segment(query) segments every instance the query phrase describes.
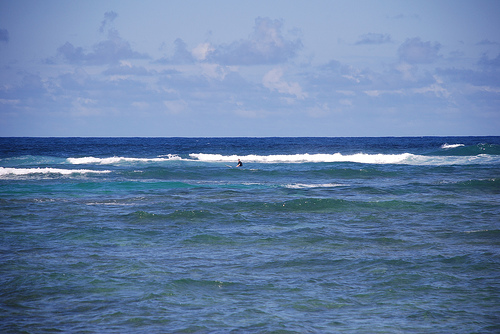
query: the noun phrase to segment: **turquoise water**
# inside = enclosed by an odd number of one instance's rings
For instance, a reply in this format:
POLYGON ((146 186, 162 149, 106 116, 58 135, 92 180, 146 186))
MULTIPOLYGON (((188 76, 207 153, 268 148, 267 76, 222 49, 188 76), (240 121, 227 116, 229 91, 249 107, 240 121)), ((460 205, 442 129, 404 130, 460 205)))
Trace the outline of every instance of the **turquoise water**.
POLYGON ((73 332, 78 333, 496 333, 500 332, 500 137, 428 137, 420 138, 0 138, 0 283, 0 330, 5 333, 73 332), (243 161, 243 168, 235 168, 238 157, 243 161))

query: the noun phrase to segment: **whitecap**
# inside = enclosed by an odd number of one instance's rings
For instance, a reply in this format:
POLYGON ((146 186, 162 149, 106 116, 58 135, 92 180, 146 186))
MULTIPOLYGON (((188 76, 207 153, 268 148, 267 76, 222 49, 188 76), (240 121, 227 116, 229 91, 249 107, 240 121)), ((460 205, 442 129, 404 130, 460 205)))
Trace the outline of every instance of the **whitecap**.
POLYGON ((144 162, 142 163, 151 162, 161 162, 173 160, 181 160, 181 158, 176 155, 169 155, 171 154, 153 158, 142 158, 120 157, 116 157, 101 158, 91 157, 71 158, 67 158, 67 161, 72 164, 115 164, 125 162, 144 162))
POLYGON ((288 184, 284 186, 287 188, 294 189, 298 189, 317 188, 327 188, 334 187, 347 186, 344 184, 331 183, 319 184, 311 184, 299 183, 295 183, 293 184, 288 184))
POLYGON ((450 149, 460 147, 466 146, 463 144, 450 144, 446 143, 440 146, 442 147, 440 148, 445 149, 450 149))
POLYGON ((211 162, 232 162, 240 159, 244 162, 269 163, 300 163, 339 162, 352 162, 378 164, 389 164, 402 163, 413 155, 409 153, 397 154, 367 154, 361 153, 350 155, 342 155, 341 153, 327 154, 308 154, 282 155, 272 155, 264 156, 256 155, 236 156, 238 155, 225 156, 218 154, 193 153, 189 156, 200 161, 211 162))
POLYGON ((0 176, 11 175, 18 175, 41 174, 58 174, 65 175, 76 174, 96 173, 100 174, 101 173, 107 173, 111 172, 107 170, 102 171, 83 169, 69 169, 47 168, 12 168, 0 167, 0 176))
POLYGON ((328 154, 308 154, 282 155, 270 155, 266 156, 256 155, 243 155, 245 156, 235 155, 226 156, 218 154, 194 153, 189 156, 196 160, 206 162, 234 162, 241 158, 244 165, 247 163, 326 163, 347 162, 369 164, 394 164, 417 165, 455 165, 484 164, 499 163, 500 156, 494 156, 483 154, 472 156, 431 156, 417 155, 409 153, 393 154, 370 154, 360 153, 349 155, 344 155, 340 153, 328 154))

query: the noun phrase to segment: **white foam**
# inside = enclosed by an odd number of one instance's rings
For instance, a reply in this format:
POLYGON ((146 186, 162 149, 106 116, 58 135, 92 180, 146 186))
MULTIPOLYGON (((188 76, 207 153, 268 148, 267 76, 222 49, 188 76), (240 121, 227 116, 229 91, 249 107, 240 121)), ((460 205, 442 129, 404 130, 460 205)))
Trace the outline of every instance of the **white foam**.
POLYGON ((190 157, 201 161, 214 162, 233 162, 240 158, 244 162, 271 163, 293 163, 316 162, 352 162, 378 164, 391 164, 402 163, 414 155, 408 153, 398 154, 365 154, 361 153, 350 155, 343 155, 339 153, 331 154, 306 154, 284 155, 274 155, 262 156, 256 155, 236 156, 238 155, 225 156, 218 154, 206 154, 201 153, 197 154, 190 154, 190 157))
POLYGON ((176 155, 163 155, 159 157, 155 158, 140 158, 118 157, 114 157, 102 158, 90 157, 72 158, 68 158, 67 161, 72 164, 115 164, 123 162, 161 162, 173 160, 181 160, 181 158, 176 155))
POLYGON ((448 144, 446 143, 441 146, 442 149, 450 149, 454 148, 466 146, 463 144, 448 144))
MULTIPOLYGON (((397 164, 420 165, 443 165, 481 163, 493 163, 498 161, 494 156, 484 155, 456 157, 458 156, 431 156, 417 155, 409 153, 393 154, 369 154, 361 153, 346 155, 340 153, 328 154, 318 154, 264 155, 228 155, 201 153, 191 153, 187 159, 182 158, 176 155, 163 155, 156 158, 107 157, 109 158, 84 157, 80 158, 68 158, 66 161, 71 164, 90 164, 104 165, 124 163, 154 163, 172 161, 187 161, 220 162, 234 164, 239 158, 244 163, 319 163, 349 162, 368 164, 397 164)), ((463 145, 461 144, 452 144, 455 145, 463 145)))
POLYGON ((308 184, 300 183, 296 183, 294 184, 288 184, 284 186, 287 188, 294 189, 298 189, 317 188, 328 188, 332 187, 347 186, 343 184, 330 183, 322 184, 308 184))
POLYGON ((340 153, 330 154, 306 154, 284 155, 271 155, 265 156, 253 155, 239 156, 237 155, 225 156, 218 154, 206 154, 201 153, 197 154, 190 154, 190 158, 206 162, 228 162, 233 163, 239 159, 241 159, 244 165, 247 163, 318 163, 349 162, 368 164, 395 164, 418 165, 460 165, 500 163, 500 156, 495 156, 486 154, 482 154, 474 156, 431 156, 417 155, 409 153, 395 154, 367 154, 361 153, 349 155, 344 155, 340 153))
POLYGON ((47 168, 8 168, 0 167, 0 176, 11 175, 18 175, 41 174, 57 174, 68 175, 78 173, 78 174, 93 173, 107 173, 111 172, 106 170, 104 171, 100 171, 84 169, 69 169, 47 168))

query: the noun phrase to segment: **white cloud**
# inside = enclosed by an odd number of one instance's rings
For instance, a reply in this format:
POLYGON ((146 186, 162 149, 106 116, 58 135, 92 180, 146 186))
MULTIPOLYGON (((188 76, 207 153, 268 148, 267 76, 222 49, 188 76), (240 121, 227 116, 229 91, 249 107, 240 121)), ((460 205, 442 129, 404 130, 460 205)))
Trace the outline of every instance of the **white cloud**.
POLYGON ((389 34, 369 33, 359 37, 359 40, 355 43, 356 45, 371 44, 377 44, 392 43, 392 40, 390 35, 389 34))
POLYGON ((140 53, 133 50, 129 42, 121 38, 118 34, 118 32, 113 30, 109 32, 108 39, 107 39, 96 44, 92 47, 93 51, 91 52, 85 52, 84 47, 75 47, 72 43, 67 42, 56 50, 68 63, 75 64, 99 65, 112 64, 116 64, 125 59, 146 59, 150 56, 146 54, 140 53))
POLYGON ((353 105, 353 101, 349 99, 342 99, 338 101, 340 102, 339 103, 342 105, 347 106, 351 106, 353 105))
POLYGON ((469 85, 468 88, 471 92, 479 92, 496 93, 500 93, 500 87, 482 86, 477 86, 469 85))
POLYGON ((228 72, 225 68, 219 65, 215 64, 202 63, 200 65, 202 73, 205 76, 212 79, 222 80, 227 76, 228 72))
POLYGON ((409 88, 405 89, 389 90, 376 90, 378 89, 370 90, 365 90, 364 93, 371 97, 378 97, 382 95, 401 95, 410 96, 414 94, 425 94, 429 93, 433 94, 438 97, 448 98, 452 95, 447 89, 442 87, 443 81, 439 77, 435 76, 435 83, 422 87, 409 89, 409 88))
POLYGON ((404 95, 405 93, 405 91, 400 89, 401 90, 368 90, 364 91, 365 94, 372 97, 377 97, 385 94, 389 94, 404 95))
POLYGON ((93 99, 77 97, 72 103, 72 113, 77 116, 93 116, 102 114, 102 110, 98 105, 98 101, 93 99))
POLYGON ((296 82, 287 82, 282 79, 283 73, 283 69, 279 68, 274 68, 265 74, 262 81, 264 86, 272 91, 275 90, 279 92, 279 93, 293 95, 298 99, 304 99, 308 95, 302 92, 301 86, 296 82))
POLYGON ((412 92, 415 93, 420 94, 433 93, 435 96, 444 98, 448 98, 452 95, 451 94, 448 90, 442 87, 443 82, 442 79, 437 76, 434 76, 435 81, 436 82, 432 84, 425 87, 417 88, 413 89, 412 92))
POLYGON ((99 30, 101 33, 105 31, 104 30, 106 26, 114 21, 118 15, 117 13, 113 11, 108 11, 110 12, 105 12, 104 16, 104 20, 101 23, 101 25, 99 30))
POLYGON ((424 42, 419 38, 409 38, 399 47, 398 52, 400 59, 411 64, 426 64, 431 63, 438 59, 439 57, 438 53, 441 47, 441 44, 436 42, 432 43, 430 41, 424 42))
POLYGON ((407 63, 401 63, 397 65, 396 68, 402 75, 404 80, 412 81, 416 81, 417 79, 415 75, 415 70, 414 66, 407 63))
POLYGON ((107 75, 120 77, 123 76, 148 76, 152 74, 147 70, 147 69, 142 66, 135 66, 133 65, 129 62, 121 61, 119 66, 112 66, 103 72, 103 74, 107 75))
POLYGON ((208 55, 208 60, 226 65, 256 65, 284 63, 289 59, 294 57, 302 47, 302 43, 299 39, 291 40, 286 38, 281 31, 283 21, 260 17, 255 20, 255 25, 253 34, 247 39, 242 39, 234 42, 228 45, 220 45, 214 48, 208 55))
POLYGON ((342 77, 347 79, 356 83, 360 83, 360 79, 352 75, 342 75, 342 77))
POLYGON ((20 100, 16 99, 0 99, 0 104, 9 105, 16 105, 20 103, 20 100))
MULTIPOLYGON (((98 22, 95 26, 84 27, 87 35, 81 39, 77 35, 65 34, 53 39, 57 43, 48 50, 55 56, 57 46, 58 56, 45 62, 25 63, 28 58, 36 60, 38 50, 25 50, 34 53, 29 57, 20 57, 19 63, 2 61, 3 76, 0 80, 0 107, 2 115, 8 112, 23 115, 36 110, 40 118, 53 110, 69 116, 98 115, 97 120, 118 114, 133 127, 136 115, 147 114, 154 124, 187 112, 189 117, 182 117, 188 126, 179 121, 179 128, 191 129, 188 119, 195 119, 201 123, 211 119, 214 110, 220 115, 230 115, 221 124, 248 118, 244 122, 262 118, 273 130, 273 120, 286 114, 290 123, 297 122, 309 128, 315 128, 314 123, 302 123, 309 118, 322 117, 335 119, 336 113, 349 112, 349 117, 362 119, 367 114, 381 119, 387 110, 395 110, 394 117, 407 117, 414 110, 425 110, 436 115, 451 107, 462 110, 464 115, 472 115, 472 109, 498 113, 500 55, 493 35, 485 35, 479 49, 472 38, 459 45, 440 34, 430 35, 419 29, 409 31, 387 30, 388 34, 353 35, 345 25, 347 35, 331 36, 331 40, 310 38, 329 35, 318 27, 304 26, 308 31, 303 38, 285 28, 284 20, 257 18, 253 27, 247 25, 247 33, 239 31, 246 21, 237 22, 231 33, 215 36, 210 42, 186 20, 175 30, 141 30, 132 26, 122 32, 127 39, 121 38, 113 25, 120 18, 113 12, 106 13, 102 22, 102 11, 97 18, 85 22, 98 22), (147 55, 159 52, 158 46, 167 39, 174 41, 168 55, 156 54, 156 61, 150 62, 147 55), (369 47, 334 43, 338 37, 359 44, 378 45, 369 47), (435 64, 445 54, 450 54, 450 50, 458 50, 456 58, 435 64), (303 47, 301 37, 306 48, 304 58, 296 59, 303 47), (405 42, 391 45, 394 36, 405 42), (224 44, 213 40, 224 40, 229 35, 231 40, 224 44), (431 41, 406 37, 420 35, 431 41), (56 41, 66 41, 69 35, 74 37, 65 44, 56 41), (183 35, 190 46, 177 37, 183 35), (339 58, 329 62, 330 57, 339 58)), ((5 29, 0 29, 0 49, 13 48, 14 44, 5 29)), ((387 27, 360 27, 361 31, 376 29, 385 32, 387 27)), ((224 125, 212 131, 224 135, 224 125)), ((346 124, 346 120, 338 117, 338 124, 346 124)), ((492 127, 491 122, 484 122, 484 127, 492 127)), ((29 117, 17 117, 34 123, 29 117)), ((211 29, 210 24, 199 29, 211 29)), ((19 130, 25 126, 20 121, 19 130)))
POLYGON ((192 53, 193 57, 199 61, 205 60, 209 54, 210 53, 214 51, 214 49, 211 45, 210 43, 201 43, 192 50, 192 53))
POLYGON ((440 85, 438 84, 432 84, 432 85, 425 87, 413 89, 413 92, 421 94, 429 93, 433 93, 435 96, 440 97, 447 98, 451 96, 451 93, 440 85))
POLYGON ((359 69, 352 66, 341 66, 341 69, 342 77, 348 80, 358 84, 362 82, 362 81, 366 79, 365 74, 359 69))

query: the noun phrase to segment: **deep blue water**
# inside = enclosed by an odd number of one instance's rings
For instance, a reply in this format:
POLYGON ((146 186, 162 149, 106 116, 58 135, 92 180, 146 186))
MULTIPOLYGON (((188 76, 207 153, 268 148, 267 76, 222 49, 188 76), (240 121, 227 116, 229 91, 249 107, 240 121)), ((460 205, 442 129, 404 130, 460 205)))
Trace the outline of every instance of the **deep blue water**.
POLYGON ((4 333, 335 333, 500 333, 500 137, 414 137, 410 138, 0 138, 0 331, 4 333), (238 157, 243 161, 243 168, 235 168, 238 157))

